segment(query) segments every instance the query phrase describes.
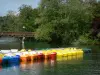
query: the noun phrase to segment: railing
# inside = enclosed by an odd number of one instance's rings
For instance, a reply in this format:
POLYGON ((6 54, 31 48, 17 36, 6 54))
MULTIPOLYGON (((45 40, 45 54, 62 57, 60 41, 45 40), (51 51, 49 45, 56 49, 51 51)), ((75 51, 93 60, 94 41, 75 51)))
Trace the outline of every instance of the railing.
POLYGON ((0 32, 0 36, 6 36, 19 37, 34 37, 34 32, 0 32))

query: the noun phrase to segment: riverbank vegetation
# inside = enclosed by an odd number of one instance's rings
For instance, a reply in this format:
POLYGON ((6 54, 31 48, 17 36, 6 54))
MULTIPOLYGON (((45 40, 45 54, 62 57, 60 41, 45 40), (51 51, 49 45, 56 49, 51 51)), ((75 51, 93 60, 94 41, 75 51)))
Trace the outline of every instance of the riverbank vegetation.
POLYGON ((99 41, 100 43, 100 2, 83 2, 79 0, 68 0, 70 1, 64 0, 41 0, 41 1, 38 7, 34 9, 31 6, 27 5, 22 5, 19 9, 19 13, 17 14, 12 11, 9 11, 7 15, 3 16, 0 17, 0 32, 6 32, 4 31, 11 32, 35 32, 35 36, 34 34, 35 40, 44 41, 46 41, 51 44, 56 44, 60 46, 62 45, 73 44, 100 44, 99 41), (96 19, 97 17, 98 21, 94 19, 96 19))

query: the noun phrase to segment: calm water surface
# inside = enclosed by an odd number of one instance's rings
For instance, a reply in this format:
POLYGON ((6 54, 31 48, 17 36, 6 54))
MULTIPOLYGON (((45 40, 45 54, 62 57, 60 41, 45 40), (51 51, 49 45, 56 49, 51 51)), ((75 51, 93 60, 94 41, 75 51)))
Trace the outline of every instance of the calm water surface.
POLYGON ((68 58, 66 57, 55 60, 48 60, 40 61, 25 63, 20 63, 20 65, 15 65, 17 66, 12 65, 0 66, 0 75, 100 75, 100 55, 99 53, 97 54, 87 54, 82 57, 68 57, 68 58))
MULTIPOLYGON (((75 56, 70 57, 66 57, 55 60, 48 60, 40 61, 25 63, 21 63, 18 65, 8 65, 0 66, 0 75, 100 75, 100 47, 98 46, 81 46, 84 48, 90 48, 92 49, 92 53, 88 54, 84 54, 83 58, 82 56, 77 57, 75 56)), ((25 47, 28 48, 43 48, 46 46, 46 47, 49 47, 49 45, 44 44, 45 45, 45 46, 42 46, 43 44, 41 45, 41 43, 37 44, 39 45, 35 44, 31 43, 32 44, 29 44, 25 47)), ((14 45, 16 46, 14 47, 18 47, 20 45, 11 44, 14 45)), ((1 45, 1 47, 5 46, 6 45, 1 45)), ((7 48, 7 47, 8 46, 4 47, 7 48)), ((11 45, 10 48, 12 47, 11 45)))

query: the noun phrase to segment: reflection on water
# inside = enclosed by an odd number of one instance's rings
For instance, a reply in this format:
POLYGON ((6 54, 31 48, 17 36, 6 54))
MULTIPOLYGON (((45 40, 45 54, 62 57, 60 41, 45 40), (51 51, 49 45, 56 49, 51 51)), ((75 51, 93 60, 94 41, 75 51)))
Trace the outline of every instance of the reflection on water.
POLYGON ((30 62, 28 63, 21 63, 20 66, 20 71, 21 69, 20 75, 25 75, 23 74, 28 75, 41 75, 41 72, 43 68, 43 62, 30 62))
MULTIPOLYGON (((58 59, 56 60, 50 60, 50 59, 42 61, 38 61, 32 62, 32 61, 27 63, 25 62, 21 62, 20 65, 15 65, 9 64, 11 65, 0 66, 1 70, 0 71, 0 75, 7 75, 5 74, 10 75, 61 75, 62 71, 66 69, 62 69, 65 68, 69 67, 66 65, 70 64, 74 65, 73 64, 77 65, 75 64, 80 64, 79 61, 81 61, 83 58, 83 56, 77 56, 79 57, 74 56, 70 56, 68 57, 59 58, 59 61, 58 59), (61 70, 61 74, 60 72, 61 70)), ((67 69, 66 70, 67 72, 67 69)))
POLYGON ((2 67, 0 64, 0 75, 100 75, 100 54, 97 50, 98 53, 94 52, 96 53, 84 54, 84 56, 80 55, 76 56, 60 57, 55 60, 44 60, 42 61, 40 60, 32 62, 27 62, 29 63, 22 62, 19 64, 2 65, 2 67))
POLYGON ((0 37, 0 49, 21 49, 21 42, 18 38, 12 37, 0 37))
MULTIPOLYGON (((29 63, 22 62, 19 64, 2 65, 0 65, 0 75, 100 75, 100 53, 99 55, 100 51, 100 46, 94 46, 88 47, 90 46, 86 47, 85 45, 85 48, 90 48, 94 49, 91 51, 94 53, 89 54, 85 54, 83 57, 82 55, 76 56, 63 57, 63 58, 61 57, 56 60, 47 60, 41 61, 27 62, 29 63)), ((20 43, 18 42, 11 43, 12 42, 8 41, 9 43, 2 43, 0 44, 0 48, 4 49, 8 49, 15 48, 20 49, 21 47, 20 43)), ((49 48, 49 45, 46 45, 42 43, 39 43, 37 46, 37 43, 33 44, 34 43, 29 44, 31 43, 27 43, 28 47, 27 45, 27 48, 46 48, 44 47, 48 48, 47 47, 49 48), (45 47, 43 46, 41 45, 45 45, 45 47)), ((1 42, 3 42, 2 40, 1 42)))
POLYGON ((74 56, 60 58, 56 60, 49 60, 39 61, 24 63, 26 62, 21 62, 20 65, 6 65, 6 67, 4 66, 0 66, 0 75, 100 75, 100 59, 96 60, 96 58, 94 57, 100 58, 100 55, 97 55, 87 54, 83 56, 76 56, 78 57, 74 56))
POLYGON ((17 66, 11 66, 13 67, 8 67, 1 69, 0 74, 1 75, 19 75, 19 67, 17 66))

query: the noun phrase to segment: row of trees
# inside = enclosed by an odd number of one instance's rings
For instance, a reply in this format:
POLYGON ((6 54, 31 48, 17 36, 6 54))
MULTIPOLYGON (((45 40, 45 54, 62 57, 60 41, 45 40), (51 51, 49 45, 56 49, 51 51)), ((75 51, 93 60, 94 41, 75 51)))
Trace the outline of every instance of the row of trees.
POLYGON ((35 23, 35 20, 38 15, 38 10, 36 9, 34 9, 30 6, 26 5, 22 5, 19 9, 19 13, 17 14, 13 11, 9 11, 7 15, 5 16, 1 16, 0 19, 0 31, 3 32, 7 31, 8 32, 12 31, 13 32, 17 32, 26 31, 30 32, 35 31, 36 27, 37 27, 35 23), (23 28, 24 27, 26 28, 23 28))
POLYGON ((22 5, 19 9, 19 14, 15 15, 14 13, 10 11, 6 16, 1 16, 0 19, 0 31, 9 31, 18 32, 23 31, 32 32, 36 32, 35 37, 35 39, 40 40, 52 42, 54 42, 58 44, 70 44, 75 41, 80 37, 78 36, 84 35, 91 32, 91 27, 92 21, 95 16, 100 16, 99 11, 100 13, 100 7, 99 3, 93 3, 95 2, 89 3, 85 3, 79 0, 46 0, 41 0, 40 4, 38 8, 34 9, 30 6, 26 5, 22 5), (25 26, 24 30, 23 27, 23 26, 25 26))

